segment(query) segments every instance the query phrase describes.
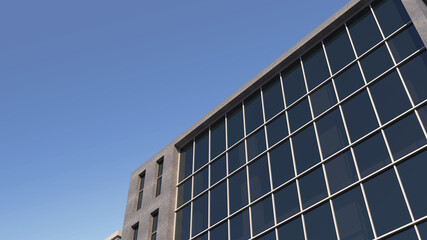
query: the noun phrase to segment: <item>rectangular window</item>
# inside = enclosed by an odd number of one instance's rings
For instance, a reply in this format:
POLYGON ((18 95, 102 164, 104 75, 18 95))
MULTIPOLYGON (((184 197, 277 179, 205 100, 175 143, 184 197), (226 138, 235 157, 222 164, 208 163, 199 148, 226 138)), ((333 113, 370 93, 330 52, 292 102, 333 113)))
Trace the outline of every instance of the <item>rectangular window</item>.
POLYGON ((151 212, 152 219, 152 223, 151 236, 151 240, 156 240, 157 238, 157 234, 158 218, 158 209, 156 210, 152 213, 151 212))
POLYGON ((138 235, 139 223, 136 223, 136 224, 132 226, 133 237, 132 240, 136 240, 138 239, 138 235))
POLYGON ((160 195, 161 191, 162 178, 163 168, 163 158, 157 161, 157 176, 156 191, 155 195, 156 197, 160 195))
POLYGON ((138 193, 137 210, 139 210, 141 208, 142 204, 143 193, 145 178, 145 171, 139 175, 139 180, 140 180, 138 193))

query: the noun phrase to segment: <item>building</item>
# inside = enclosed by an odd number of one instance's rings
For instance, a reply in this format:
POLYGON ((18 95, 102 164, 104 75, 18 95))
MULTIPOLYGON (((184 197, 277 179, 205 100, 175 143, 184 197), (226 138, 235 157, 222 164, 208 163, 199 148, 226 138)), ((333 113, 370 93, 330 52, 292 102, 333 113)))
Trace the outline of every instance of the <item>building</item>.
POLYGON ((104 240, 120 240, 123 238, 121 238, 122 236, 122 232, 119 230, 115 232, 104 240))
POLYGON ((123 230, 123 239, 197 240, 296 239, 342 239, 427 239, 427 100, 427 4, 420 0, 353 0, 172 142, 132 173, 130 183, 123 230))

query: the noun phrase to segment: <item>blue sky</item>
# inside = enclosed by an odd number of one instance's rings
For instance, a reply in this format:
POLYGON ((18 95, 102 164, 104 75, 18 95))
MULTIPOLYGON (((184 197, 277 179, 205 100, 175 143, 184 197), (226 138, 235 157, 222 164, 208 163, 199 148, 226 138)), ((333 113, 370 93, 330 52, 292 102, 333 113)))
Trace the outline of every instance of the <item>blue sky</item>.
POLYGON ((57 0, 7 0, 0 3, 0 228, 3 239, 84 240, 103 239, 122 227, 130 173, 170 142, 343 6, 348 1, 328 0, 287 1, 283 0, 215 0, 154 1, 82 0, 65 1, 57 0))

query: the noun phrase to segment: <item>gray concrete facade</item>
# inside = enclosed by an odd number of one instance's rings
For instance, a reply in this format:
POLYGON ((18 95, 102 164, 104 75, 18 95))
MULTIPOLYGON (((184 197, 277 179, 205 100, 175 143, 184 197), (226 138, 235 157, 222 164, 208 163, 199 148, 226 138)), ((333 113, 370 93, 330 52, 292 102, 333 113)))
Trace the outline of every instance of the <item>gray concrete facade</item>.
MULTIPOLYGON (((373 1, 371 0, 352 0, 341 9, 323 23, 244 85, 197 122, 150 159, 148 160, 131 174, 124 222, 122 239, 128 240, 132 240, 133 235, 132 226, 139 222, 138 239, 150 239, 151 231, 151 213, 159 209, 159 217, 157 239, 164 240, 173 240, 174 236, 177 180, 179 156, 179 149, 193 139, 199 134, 220 118, 277 74, 298 59, 327 36, 341 26, 349 19, 373 1), (157 161, 162 158, 164 163, 162 182, 162 191, 160 195, 155 198, 155 194, 157 167, 157 161), (137 210, 138 193, 139 185, 139 175, 145 171, 145 181, 143 201, 141 209, 137 210)), ((427 6, 425 0, 402 0, 402 1, 423 41, 427 47, 427 6)))

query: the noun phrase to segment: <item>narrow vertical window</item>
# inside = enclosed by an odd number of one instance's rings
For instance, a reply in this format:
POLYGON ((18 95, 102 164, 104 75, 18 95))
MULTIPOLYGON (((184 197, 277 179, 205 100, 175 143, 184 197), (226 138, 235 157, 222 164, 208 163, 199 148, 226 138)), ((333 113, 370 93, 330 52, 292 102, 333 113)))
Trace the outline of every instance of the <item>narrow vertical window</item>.
POLYGON ((157 238, 157 234, 158 218, 158 209, 156 210, 151 214, 152 218, 152 222, 151 235, 151 240, 156 240, 157 238))
POLYGON ((157 161, 157 176, 156 191, 155 195, 156 197, 160 195, 161 191, 162 180, 163 166, 163 158, 157 161))
POLYGON ((145 171, 139 175, 139 189, 138 193, 137 210, 139 210, 141 208, 142 204, 143 193, 145 178, 145 171))
POLYGON ((136 224, 132 226, 133 237, 132 240, 136 240, 138 239, 138 235, 139 223, 136 223, 136 224))

